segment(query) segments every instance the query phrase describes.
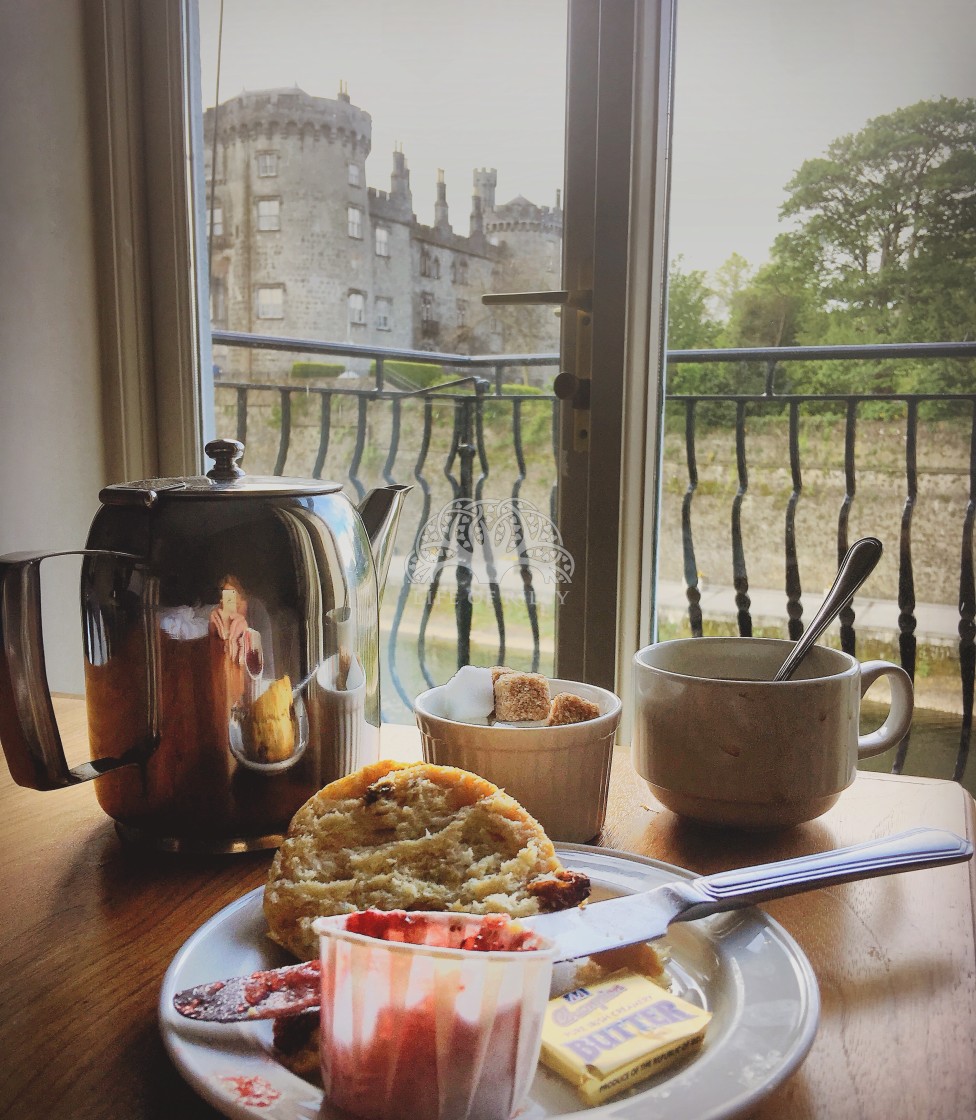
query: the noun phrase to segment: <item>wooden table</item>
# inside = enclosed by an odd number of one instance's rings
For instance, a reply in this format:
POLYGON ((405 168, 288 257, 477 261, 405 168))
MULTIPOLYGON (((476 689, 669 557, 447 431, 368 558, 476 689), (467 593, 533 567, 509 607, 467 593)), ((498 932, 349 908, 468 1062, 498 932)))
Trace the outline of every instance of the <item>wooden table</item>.
MULTIPOLYGON (((169 1063, 157 1028, 156 1005, 162 974, 186 937, 211 915, 264 880, 271 853, 221 857, 152 855, 123 848, 88 785, 49 793, 19 789, 0 766, 0 835, 5 856, 0 881, 2 945, 0 960, 0 1115, 37 1120, 167 1120, 215 1117, 169 1063)), ((777 901, 765 907, 803 946, 819 979, 823 1018, 806 1063, 752 1114, 780 1120, 968 1120, 976 1115, 976 947, 974 936, 975 867, 969 863, 859 882, 777 901)), ((973 839, 974 801, 959 785, 940 780, 862 773, 827 816, 785 834, 732 837, 686 825, 655 803, 621 751, 614 765, 609 815, 601 843, 705 872, 850 844, 923 824, 946 828, 973 839)), ((84 705, 77 699, 59 698, 56 706, 70 762, 87 758, 84 705)), ((384 729, 386 754, 408 758, 418 750, 413 729, 384 729)))

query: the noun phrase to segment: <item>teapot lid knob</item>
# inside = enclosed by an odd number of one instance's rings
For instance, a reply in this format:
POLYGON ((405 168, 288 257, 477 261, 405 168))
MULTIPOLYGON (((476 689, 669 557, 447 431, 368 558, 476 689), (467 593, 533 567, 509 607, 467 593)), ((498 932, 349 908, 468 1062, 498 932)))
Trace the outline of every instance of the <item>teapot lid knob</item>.
POLYGON ((222 439, 217 439, 206 443, 205 450, 207 456, 213 459, 215 463, 214 467, 207 473, 207 477, 216 481, 228 481, 244 476, 245 472, 238 464, 244 453, 245 449, 244 444, 236 440, 222 439))

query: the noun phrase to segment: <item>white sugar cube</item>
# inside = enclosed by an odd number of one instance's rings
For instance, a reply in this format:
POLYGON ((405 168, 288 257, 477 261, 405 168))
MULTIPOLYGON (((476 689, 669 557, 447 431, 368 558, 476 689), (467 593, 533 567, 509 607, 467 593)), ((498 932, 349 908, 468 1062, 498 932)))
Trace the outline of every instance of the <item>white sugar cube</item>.
POLYGON ((463 666, 443 687, 441 698, 445 718, 460 722, 485 722, 494 708, 494 696, 491 669, 473 666, 463 666))

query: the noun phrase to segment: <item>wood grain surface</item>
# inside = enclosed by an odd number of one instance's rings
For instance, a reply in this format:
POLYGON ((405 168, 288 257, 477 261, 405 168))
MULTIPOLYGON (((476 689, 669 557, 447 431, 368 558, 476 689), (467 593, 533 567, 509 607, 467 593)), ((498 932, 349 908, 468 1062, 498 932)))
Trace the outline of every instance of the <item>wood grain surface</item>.
MULTIPOLYGON (((206 919, 265 879, 270 852, 218 857, 148 854, 123 847, 88 785, 48 793, 19 789, 0 767, 0 899, 0 1115, 31 1120, 106 1118, 128 1120, 212 1119, 218 1115, 184 1083, 164 1052, 155 1017, 161 976, 185 939, 206 919)), ((769 1120, 970 1120, 976 1116, 976 1000, 975 869, 971 863, 862 881, 777 901, 764 907, 800 942, 818 977, 823 1007, 820 1027, 808 1060, 751 1114, 769 1120)), ((791 831, 766 835, 734 835, 687 825, 657 804, 631 768, 626 751, 617 749, 603 844, 705 873, 855 843, 921 825, 946 828, 973 839, 974 802, 959 785, 945 781, 864 773, 825 817, 791 831)), ((84 704, 75 698, 59 698, 55 705, 71 763, 88 757, 84 704)), ((418 757, 414 729, 384 728, 384 753, 392 757, 418 757)))

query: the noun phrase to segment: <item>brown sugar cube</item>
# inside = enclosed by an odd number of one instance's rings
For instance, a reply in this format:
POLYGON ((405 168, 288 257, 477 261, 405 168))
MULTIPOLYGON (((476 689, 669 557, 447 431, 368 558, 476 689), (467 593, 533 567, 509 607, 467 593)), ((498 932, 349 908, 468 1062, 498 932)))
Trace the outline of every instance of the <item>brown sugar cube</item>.
POLYGON ((560 693, 552 701, 547 720, 547 725, 562 725, 578 723, 593 719, 600 715, 600 710, 597 704, 593 703, 574 694, 566 693, 560 693))
POLYGON ((501 676, 513 673, 517 671, 505 666, 496 666, 498 665, 490 667, 493 686, 495 683, 501 676))
POLYGON ((549 712, 550 700, 548 680, 539 674, 516 672, 510 672, 499 675, 494 682, 495 717, 498 721, 515 722, 547 719, 549 712))

